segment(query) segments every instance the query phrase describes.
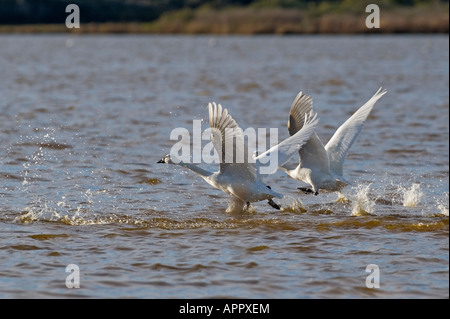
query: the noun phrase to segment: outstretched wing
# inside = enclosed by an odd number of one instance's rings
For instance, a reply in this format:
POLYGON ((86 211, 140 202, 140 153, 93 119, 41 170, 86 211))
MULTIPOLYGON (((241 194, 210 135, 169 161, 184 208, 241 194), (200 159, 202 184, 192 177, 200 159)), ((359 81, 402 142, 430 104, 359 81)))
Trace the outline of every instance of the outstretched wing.
POLYGON ((370 113, 375 104, 387 91, 380 88, 372 97, 369 101, 368 101, 345 122, 341 125, 326 145, 325 149, 328 154, 330 165, 330 170, 341 177, 343 173, 343 163, 350 148, 353 144, 361 131, 365 121, 370 113))
POLYGON ((228 112, 221 104, 217 104, 214 102, 208 104, 209 112, 209 118, 211 130, 211 139, 220 159, 220 171, 227 171, 228 174, 237 174, 246 176, 246 178, 256 178, 256 169, 254 163, 249 162, 248 149, 244 142, 244 136, 242 130, 228 112))
MULTIPOLYGON (((311 168, 325 173, 329 173, 329 168, 328 155, 321 140, 314 131, 308 141, 300 148, 299 153, 301 167, 311 168)), ((311 97, 300 92, 295 99, 291 107, 289 115, 288 128, 290 135, 293 135, 300 130, 301 130, 305 121, 305 114, 309 114, 313 109, 313 102, 311 97)))
POLYGON ((266 151, 255 158, 257 161, 257 167, 263 168, 259 163, 263 162, 264 163, 270 160, 277 159, 277 165, 271 165, 263 172, 266 174, 271 174, 275 173, 278 167, 284 165, 292 156, 298 152, 305 143, 309 140, 311 136, 314 132, 318 124, 319 120, 314 112, 310 110, 310 113, 304 115, 304 123, 301 128, 293 135, 287 138, 275 146, 266 151))
POLYGON ((289 133, 291 136, 298 132, 303 126, 305 122, 305 115, 310 113, 313 109, 313 102, 311 96, 305 95, 301 92, 299 92, 294 101, 291 107, 289 118, 287 126, 288 126, 289 133))

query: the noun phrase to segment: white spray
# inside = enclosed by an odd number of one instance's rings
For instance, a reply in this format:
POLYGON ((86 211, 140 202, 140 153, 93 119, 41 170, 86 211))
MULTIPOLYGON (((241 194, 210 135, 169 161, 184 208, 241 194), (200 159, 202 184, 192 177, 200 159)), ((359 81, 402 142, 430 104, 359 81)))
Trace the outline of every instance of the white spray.
POLYGON ((423 192, 420 189, 420 184, 416 183, 412 185, 410 189, 400 188, 400 190, 403 194, 403 206, 413 207, 417 206, 420 202, 421 197, 423 196, 423 192))
POLYGON ((352 215, 357 216, 370 215, 374 213, 375 201, 370 199, 368 196, 371 184, 368 185, 358 185, 354 188, 356 188, 356 195, 349 195, 350 199, 352 203, 352 215))

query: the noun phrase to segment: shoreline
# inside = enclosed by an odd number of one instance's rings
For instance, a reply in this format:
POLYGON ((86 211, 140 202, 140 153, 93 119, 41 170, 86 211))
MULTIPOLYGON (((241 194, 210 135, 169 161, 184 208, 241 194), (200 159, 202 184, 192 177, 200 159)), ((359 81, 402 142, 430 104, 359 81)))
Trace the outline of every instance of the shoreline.
POLYGON ((239 8, 219 10, 183 10, 168 12, 164 14, 157 20, 150 22, 127 22, 81 23, 79 29, 68 29, 64 22, 59 24, 48 24, 0 25, 0 34, 47 33, 92 34, 193 34, 218 35, 247 35, 270 34, 286 35, 291 34, 395 34, 420 33, 429 34, 433 33, 444 34, 449 34, 449 22, 448 5, 443 8, 399 8, 385 12, 381 11, 380 18, 380 28, 368 29, 365 24, 365 20, 368 14, 342 13, 326 13, 318 16, 299 10, 291 10, 278 8, 271 10, 265 9, 239 8))

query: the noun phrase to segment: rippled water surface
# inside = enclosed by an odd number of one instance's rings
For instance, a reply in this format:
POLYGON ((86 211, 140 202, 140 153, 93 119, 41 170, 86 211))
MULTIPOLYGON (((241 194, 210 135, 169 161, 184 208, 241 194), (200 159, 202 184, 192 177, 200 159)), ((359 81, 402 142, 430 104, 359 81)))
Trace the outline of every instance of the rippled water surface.
MULTIPOLYGON (((294 37, 88 36, 70 37, 62 35, 28 36, 0 36, 0 298, 52 298, 81 297, 118 298, 198 298, 221 297, 265 298, 449 298, 449 44, 447 36, 304 36, 294 37), (317 133, 326 142, 338 127, 381 86, 390 91, 375 106, 343 167, 348 180, 353 182, 340 193, 324 193, 314 196, 298 192, 296 188, 303 185, 279 172, 265 179, 273 188, 285 194, 282 211, 276 211, 265 202, 253 203, 251 211, 239 214, 226 213, 228 196, 182 168, 155 163, 176 143, 169 138, 172 130, 180 126, 192 132, 193 119, 204 119, 202 129, 208 128, 206 103, 214 100, 226 106, 242 128, 279 128, 279 139, 288 137, 286 125, 290 105, 300 90, 312 96, 321 121, 317 133), (77 264, 80 271, 80 289, 66 288, 66 265, 77 264), (366 288, 366 265, 379 266, 380 288, 366 288)), ((215 164, 204 164, 205 168, 215 170, 215 164)))

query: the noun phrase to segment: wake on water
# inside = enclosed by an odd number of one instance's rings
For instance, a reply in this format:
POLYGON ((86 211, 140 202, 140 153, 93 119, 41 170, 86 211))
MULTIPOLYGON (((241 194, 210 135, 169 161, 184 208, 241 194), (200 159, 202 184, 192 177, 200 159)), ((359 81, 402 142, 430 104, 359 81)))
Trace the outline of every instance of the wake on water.
MULTIPOLYGON (((19 215, 14 217, 13 222, 24 223, 32 223, 36 221, 60 221, 69 224, 83 224, 89 221, 100 224, 103 219, 109 224, 109 217, 102 213, 94 213, 104 211, 103 207, 98 207, 99 197, 108 197, 100 199, 107 202, 115 200, 115 196, 106 194, 106 190, 79 189, 74 202, 59 193, 58 198, 36 198, 33 191, 39 180, 32 177, 39 177, 37 173, 33 174, 33 165, 38 165, 45 155, 41 146, 38 153, 33 155, 31 162, 24 166, 24 172, 22 172, 22 193, 35 196, 31 203, 19 210, 19 215)), ((365 184, 358 184, 353 187, 346 187, 341 192, 337 192, 337 199, 333 201, 327 211, 339 214, 344 213, 351 216, 364 216, 379 215, 376 210, 378 203, 386 203, 393 206, 409 208, 420 208, 422 199, 427 200, 426 212, 421 215, 428 215, 449 216, 448 200, 449 196, 447 192, 444 198, 440 197, 435 199, 435 212, 431 211, 429 194, 425 195, 423 189, 424 185, 413 183, 408 187, 398 186, 392 183, 375 187, 376 183, 365 184), (391 193, 386 193, 386 189, 390 189, 391 193)), ((298 197, 286 196, 276 201, 281 207, 280 211, 290 213, 304 213, 310 210, 304 203, 298 197)), ((238 214, 256 214, 257 210, 254 205, 247 206, 238 200, 229 199, 227 213, 238 214)), ((321 196, 314 196, 307 198, 317 202, 321 196)), ((267 205, 266 209, 271 210, 266 203, 261 202, 256 206, 267 205)), ((74 196, 72 191, 71 199, 74 196)), ((121 213, 115 210, 116 213, 121 213)))
MULTIPOLYGON (((300 200, 298 200, 291 196, 286 195, 277 201, 277 203, 280 207, 280 211, 283 212, 299 213, 303 213, 307 211, 307 209, 300 200)), ((248 206, 238 199, 231 197, 228 202, 228 206, 225 213, 233 214, 237 214, 241 213, 248 214, 253 214, 257 212, 256 208, 252 205, 248 206)))
MULTIPOLYGON (((336 203, 347 205, 351 205, 350 216, 377 216, 376 210, 377 200, 383 199, 384 195, 377 195, 371 194, 372 190, 372 183, 366 185, 362 184, 357 184, 356 186, 348 188, 346 191, 336 192, 337 196, 336 203)), ((398 199, 391 200, 381 200, 392 205, 397 205, 405 207, 418 207, 424 195, 419 183, 414 183, 408 188, 400 186, 395 193, 398 199)), ((284 212, 299 213, 306 213, 308 209, 301 200, 285 194, 278 202, 281 207, 280 211, 284 212)), ((245 205, 243 209, 242 202, 230 200, 227 212, 236 213, 242 212, 249 213, 256 213, 255 207, 251 205, 247 208, 245 205)), ((448 216, 448 207, 443 203, 437 202, 438 214, 448 216)), ((448 200, 448 193, 446 195, 448 200)))
MULTIPOLYGON (((349 191, 345 192, 338 192, 338 197, 336 200, 337 203, 351 203, 351 215, 354 216, 377 215, 376 210, 377 200, 383 199, 384 194, 378 196, 371 194, 371 190, 372 184, 365 185, 359 184, 354 187, 351 187, 349 191)), ((392 200, 382 200, 382 202, 386 202, 392 205, 397 205, 405 207, 420 207, 421 201, 425 196, 420 184, 418 183, 414 183, 409 187, 398 186, 395 195, 400 198, 395 198, 392 200)), ((447 201, 437 199, 436 202, 437 214, 440 215, 449 216, 448 201, 449 193, 445 193, 447 201)), ((424 215, 433 215, 433 213, 428 213, 424 215)))

